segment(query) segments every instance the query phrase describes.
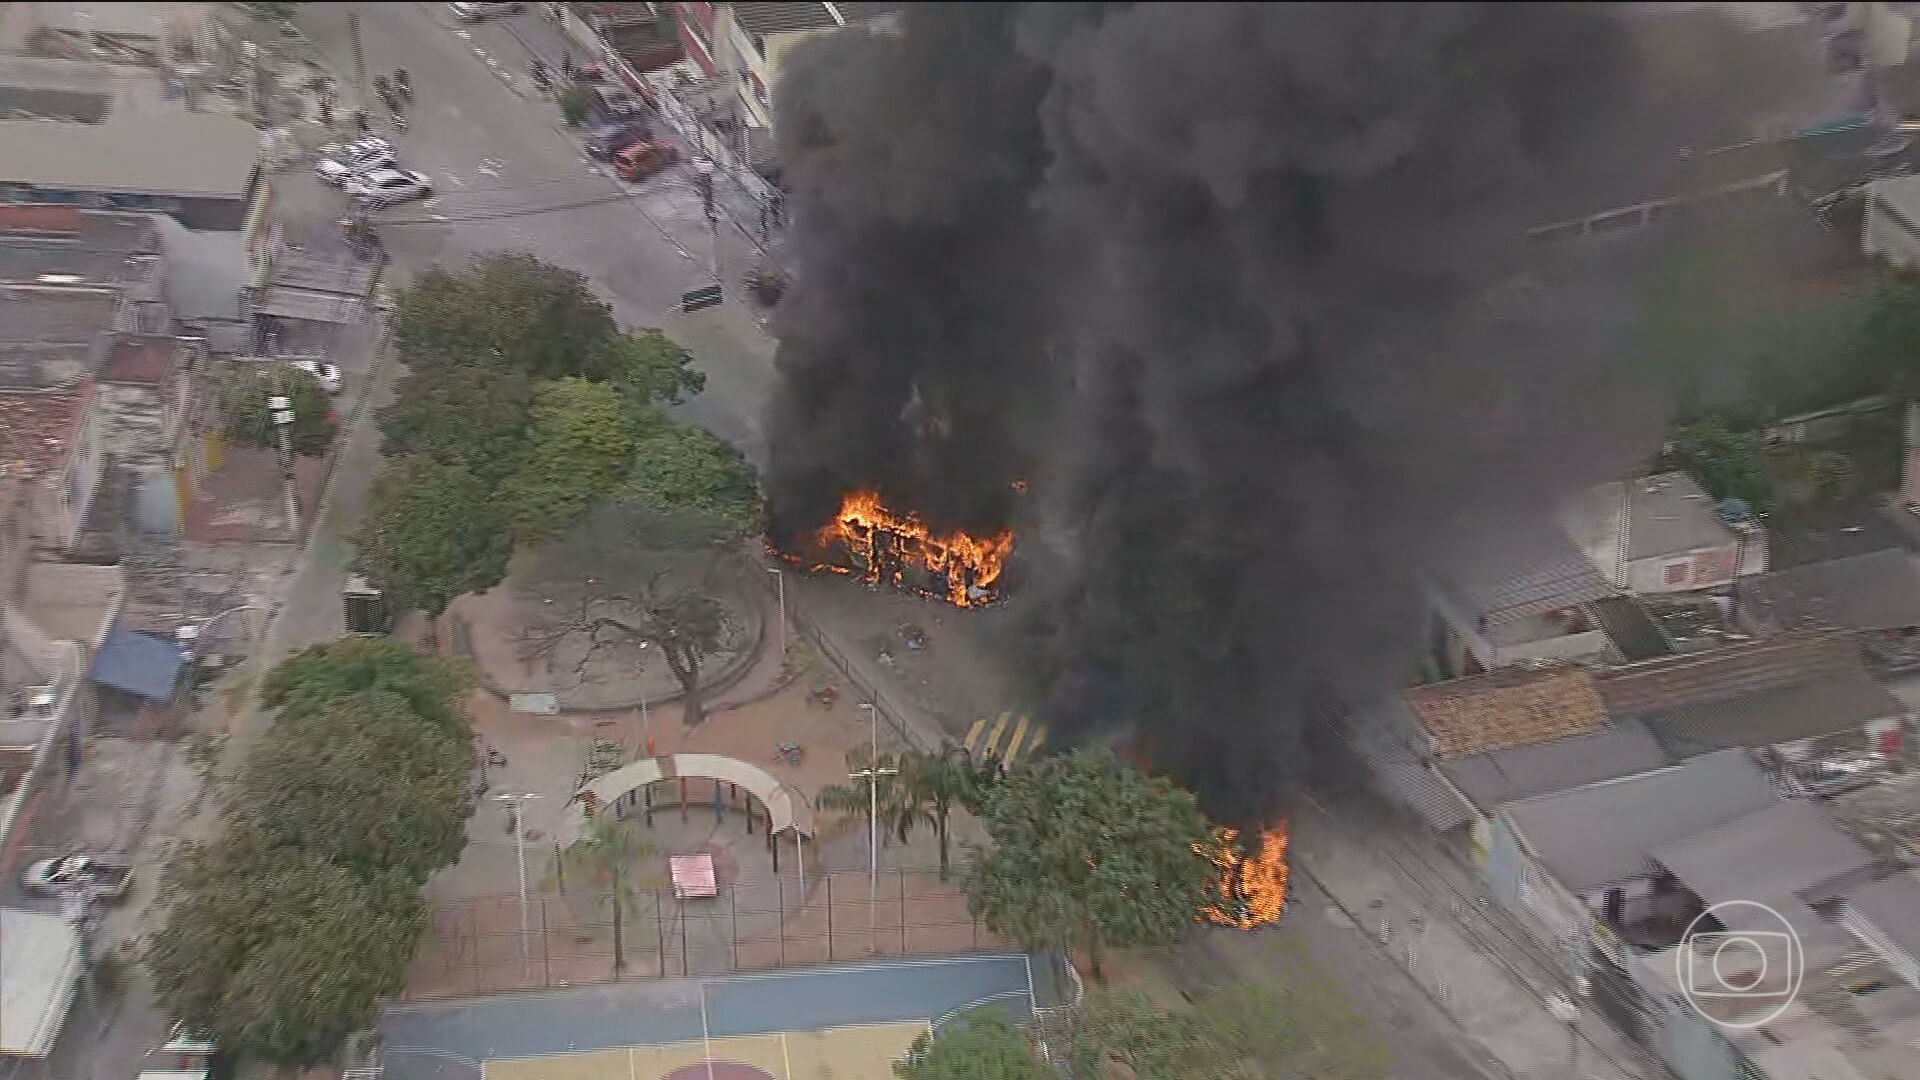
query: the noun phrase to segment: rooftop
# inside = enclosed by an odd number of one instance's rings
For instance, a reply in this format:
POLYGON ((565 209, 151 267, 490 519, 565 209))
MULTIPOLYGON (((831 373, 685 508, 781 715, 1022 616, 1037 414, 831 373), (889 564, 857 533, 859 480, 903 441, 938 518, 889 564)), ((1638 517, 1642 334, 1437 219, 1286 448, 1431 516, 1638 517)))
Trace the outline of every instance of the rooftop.
POLYGON ((1764 641, 1748 642, 1706 651, 1663 657, 1625 665, 1596 675, 1595 682, 1609 710, 1618 716, 1667 711, 1688 706, 1720 702, 1859 668, 1859 650, 1847 639, 1834 635, 1799 633, 1764 641))
POLYGON ((1550 521, 1514 522, 1489 544, 1476 547, 1460 564, 1442 576, 1441 589, 1465 609, 1461 614, 1490 626, 1596 601, 1617 594, 1559 525, 1550 521))
POLYGON ((114 329, 120 302, 116 289, 108 287, 40 287, 0 286, 0 341, 45 344, 90 344, 100 335, 114 329))
POLYGON ((64 461, 68 446, 83 420, 93 393, 91 382, 82 382, 79 386, 47 391, 0 390, 0 466, 0 470, 21 469, 27 476, 41 477, 58 469, 64 461))
POLYGON ((1735 900, 1770 904, 1790 897, 1813 903, 1830 897, 1810 894, 1809 890, 1869 867, 1873 857, 1836 824, 1819 803, 1807 800, 1780 801, 1743 816, 1654 848, 1649 854, 1709 906, 1735 900))
POLYGON ((1696 704, 1669 710, 1642 714, 1642 718, 1671 753, 1683 755, 1730 747, 1761 747, 1847 732, 1859 732, 1867 723, 1901 715, 1906 707, 1862 667, 1756 692, 1723 701, 1696 704))
POLYGON ((107 617, 121 593, 124 581, 120 567, 58 562, 38 562, 29 567, 25 594, 19 608, 51 639, 77 642, 91 646, 101 637, 107 617))
POLYGON ((1627 537, 1625 559, 1631 561, 1685 553, 1729 543, 1736 534, 1721 520, 1711 499, 1690 476, 1678 471, 1598 485, 1568 501, 1562 512, 1569 532, 1590 556, 1601 549, 1616 553, 1623 527, 1627 537))
POLYGON ((1578 892, 1628 879, 1644 873, 1649 852, 1662 845, 1772 805, 1778 798, 1773 786, 1743 750, 1724 750, 1661 769, 1505 804, 1499 811, 1513 824, 1527 846, 1564 886, 1578 892))
POLYGON ((732 5, 735 21, 749 33, 762 34, 828 29, 882 16, 898 10, 904 5, 893 3, 737 3, 732 5))
POLYGON ((1536 668, 1514 668, 1407 689, 1402 696, 1430 738, 1436 755, 1443 758, 1541 743, 1594 728, 1606 720, 1605 706, 1586 670, 1568 663, 1536 668))
POLYGON ((242 197, 249 190, 260 147, 260 137, 250 124, 228 114, 156 112, 90 124, 16 122, 0 124, 0 183, 24 184, 75 191, 213 197, 242 197), (129 160, 141 163, 138 171, 126 168, 129 160))
MULTIPOLYGON (((1905 176, 1896 178, 1872 181, 1865 185, 1867 194, 1873 202, 1887 206, 1909 222, 1920 225, 1920 176, 1905 176)), ((1915 78, 1920 81, 1920 74, 1915 78)))
POLYGON ((1847 908, 1870 923, 1873 927, 1910 955, 1920 956, 1920 872, 1906 870, 1854 889, 1846 898, 1847 908))
POLYGON ((1656 769, 1671 763, 1667 754, 1644 725, 1628 720, 1546 742, 1453 758, 1439 764, 1440 771, 1475 805, 1487 810, 1508 802, 1656 769))
POLYGON ((183 345, 177 338, 166 336, 124 337, 115 341, 99 374, 100 382, 144 385, 160 385, 171 381, 181 364, 183 345))
POLYGON ((1739 594, 1739 614, 1741 621, 1755 629, 1775 632, 1798 629, 1889 630, 1920 626, 1920 572, 1905 549, 1885 549, 1871 553, 1801 566, 1751 577, 1742 583, 1739 594))
POLYGON ((159 231, 152 218, 145 215, 84 211, 69 207, 0 205, 0 281, 36 284, 109 284, 146 279, 144 264, 128 261, 133 257, 160 251, 159 231))
POLYGON ((0 971, 0 1046, 0 1053, 46 1058, 60 1032, 77 989, 82 967, 81 948, 77 933, 61 914, 39 913, 8 908, 0 909, 0 934, 7 940, 7 963, 0 971))

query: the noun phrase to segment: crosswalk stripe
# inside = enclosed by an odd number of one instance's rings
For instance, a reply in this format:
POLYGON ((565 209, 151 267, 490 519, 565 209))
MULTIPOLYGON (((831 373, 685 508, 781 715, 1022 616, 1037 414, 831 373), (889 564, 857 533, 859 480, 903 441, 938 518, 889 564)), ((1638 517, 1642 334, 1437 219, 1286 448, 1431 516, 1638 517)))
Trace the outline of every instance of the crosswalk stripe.
POLYGON ((1047 727, 1043 724, 1035 724, 1026 752, 1030 755, 1036 753, 1045 741, 1048 733, 1047 727))
POLYGON ((983 748, 979 744, 979 739, 987 721, 985 717, 977 718, 969 729, 965 738, 964 745, 969 753, 977 756, 983 752, 983 748))
POLYGON ((1018 719, 1008 743, 1005 759, 1010 763, 1017 758, 1020 752, 1022 742, 1026 735, 1030 724, 1030 717, 1023 713, 1018 719))
POLYGON ((1000 739, 1009 723, 1011 714, 1003 711, 998 717, 986 738, 984 745, 984 751, 989 754, 1002 755, 999 746, 1000 739))

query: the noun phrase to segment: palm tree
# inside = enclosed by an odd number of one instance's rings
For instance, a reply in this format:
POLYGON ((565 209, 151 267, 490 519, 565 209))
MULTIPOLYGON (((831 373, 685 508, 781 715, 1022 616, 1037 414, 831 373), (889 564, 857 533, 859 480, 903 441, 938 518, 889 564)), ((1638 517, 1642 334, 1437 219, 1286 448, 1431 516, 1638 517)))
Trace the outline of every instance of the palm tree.
POLYGON ((938 844, 940 881, 948 881, 950 869, 949 842, 949 818, 956 805, 964 805, 979 782, 978 771, 964 750, 950 747, 937 754, 914 753, 906 756, 901 778, 935 831, 938 844))
MULTIPOLYGON (((865 777, 853 778, 850 783, 831 785, 821 790, 816 797, 816 805, 867 821, 877 805, 883 847, 896 838, 905 844, 915 824, 927 819, 924 809, 907 781, 908 762, 901 757, 882 753, 876 767, 865 777)), ((849 774, 869 771, 868 753, 864 748, 854 748, 846 756, 849 774)))
POLYGON ((598 892, 598 900, 610 909, 614 955, 614 971, 616 979, 625 967, 623 928, 623 915, 635 906, 638 898, 636 882, 638 864, 658 853, 657 847, 637 832, 632 823, 607 815, 597 815, 589 819, 584 836, 559 853, 560 869, 575 868, 598 892))

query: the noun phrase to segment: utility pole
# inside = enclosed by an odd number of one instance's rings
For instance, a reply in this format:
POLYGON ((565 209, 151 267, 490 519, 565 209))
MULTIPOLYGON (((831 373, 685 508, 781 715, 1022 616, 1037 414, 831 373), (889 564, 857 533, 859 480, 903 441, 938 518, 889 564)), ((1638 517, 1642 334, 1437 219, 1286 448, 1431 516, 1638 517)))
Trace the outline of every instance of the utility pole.
POLYGON ((350 10, 347 16, 355 76, 355 93, 356 107, 363 112, 366 108, 366 69, 361 36, 359 14, 350 10))
POLYGON ((787 624, 786 603, 784 593, 784 574, 779 567, 765 567, 766 572, 774 576, 777 584, 778 626, 778 636, 779 654, 784 665, 787 655, 787 624))
POLYGON ((493 797, 508 808, 513 829, 518 879, 518 890, 521 915, 521 941, 525 978, 531 979, 530 925, 528 887, 525 856, 523 811, 525 802, 541 798, 537 793, 503 793, 493 797))
POLYGON ((868 768, 851 773, 849 778, 866 781, 870 795, 869 836, 870 858, 869 921, 869 934, 868 949, 872 952, 877 923, 877 846, 879 833, 877 819, 877 783, 882 776, 898 776, 898 769, 880 769, 877 751, 877 705, 871 702, 862 702, 859 707, 868 712, 870 719, 870 760, 868 768))

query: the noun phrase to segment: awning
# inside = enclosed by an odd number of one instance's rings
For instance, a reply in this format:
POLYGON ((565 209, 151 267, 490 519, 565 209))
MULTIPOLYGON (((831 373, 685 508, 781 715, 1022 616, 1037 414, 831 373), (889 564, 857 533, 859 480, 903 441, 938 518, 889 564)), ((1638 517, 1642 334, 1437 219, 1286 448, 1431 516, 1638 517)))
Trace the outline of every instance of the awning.
POLYGON ((63 916, 0 908, 0 1054, 45 1058, 50 1052, 64 1024, 78 986, 81 970, 81 951, 77 933, 63 916))
POLYGON ((101 646, 90 677, 96 683, 139 696, 153 703, 170 703, 175 697, 181 669, 188 659, 187 653, 176 644, 160 636, 124 629, 117 621, 101 646))

